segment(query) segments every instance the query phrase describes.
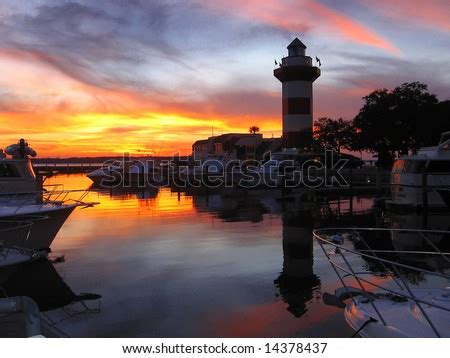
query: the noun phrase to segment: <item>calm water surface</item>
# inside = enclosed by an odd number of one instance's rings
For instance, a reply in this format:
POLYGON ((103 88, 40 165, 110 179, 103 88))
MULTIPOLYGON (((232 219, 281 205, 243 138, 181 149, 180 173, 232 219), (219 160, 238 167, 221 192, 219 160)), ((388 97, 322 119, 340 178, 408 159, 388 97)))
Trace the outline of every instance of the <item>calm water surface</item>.
MULTIPOLYGON (((353 333, 346 324, 341 310, 322 304, 321 292, 333 292, 340 284, 318 245, 312 239, 313 227, 346 225, 379 226, 381 217, 373 208, 373 199, 354 198, 351 210, 349 201, 343 198, 323 200, 307 205, 302 198, 291 198, 283 203, 279 192, 271 191, 249 193, 178 193, 166 187, 159 190, 135 192, 93 190, 85 200, 99 202, 98 206, 74 211, 53 242, 51 258, 64 255, 65 262, 56 263, 43 270, 56 270, 52 275, 62 279, 62 287, 77 294, 88 293, 102 295, 101 299, 86 301, 87 307, 100 309, 90 312, 80 304, 60 308, 58 302, 48 309, 47 316, 57 322, 56 326, 69 335, 76 337, 280 337, 305 336, 350 337, 353 333)), ((89 188, 90 182, 83 174, 51 177, 47 184, 63 184, 65 189, 89 188)))

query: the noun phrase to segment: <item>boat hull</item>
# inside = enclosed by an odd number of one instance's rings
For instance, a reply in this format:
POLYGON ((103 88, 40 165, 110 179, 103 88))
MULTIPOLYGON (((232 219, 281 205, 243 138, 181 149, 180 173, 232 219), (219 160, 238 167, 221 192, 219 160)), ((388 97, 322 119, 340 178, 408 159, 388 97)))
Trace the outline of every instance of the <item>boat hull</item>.
POLYGON ((15 248, 7 248, 3 247, 5 248, 0 249, 0 286, 2 286, 22 265, 28 262, 40 261, 44 257, 45 253, 41 253, 30 250, 15 248))
POLYGON ((3 225, 7 225, 11 222, 29 221, 33 224, 29 230, 29 234, 11 231, 4 233, 2 240, 13 243, 18 246, 34 250, 48 250, 60 229, 71 214, 77 205, 68 205, 48 210, 41 210, 34 216, 29 214, 25 215, 20 214, 9 216, 0 217, 0 227, 3 225))
POLYGON ((112 187, 133 187, 160 186, 164 185, 164 180, 160 174, 151 175, 145 174, 137 174, 131 173, 125 176, 109 174, 111 175, 88 175, 88 177, 93 183, 97 187, 111 188, 112 187))
POLYGON ((12 248, 5 248, 0 251, 0 267, 14 266, 31 260, 32 256, 28 251, 24 252, 21 250, 16 249, 12 248))
MULTIPOLYGON (((422 187, 416 186, 401 185, 397 184, 392 184, 391 187, 392 196, 392 200, 388 201, 387 204, 393 207, 418 208, 423 208, 425 202, 424 199, 424 192, 422 187)), ((438 190, 434 190, 427 193, 427 199, 426 204, 429 209, 433 209, 440 210, 449 208, 440 192, 438 190)))
MULTIPOLYGON (((380 298, 373 301, 377 308, 382 313, 387 325, 383 324, 373 307, 365 296, 358 296, 351 302, 347 304, 344 315, 348 324, 363 337, 372 338, 400 338, 404 337, 427 338, 437 337, 437 335, 433 330, 421 312, 419 306, 414 301, 410 300, 403 302, 380 298), (371 317, 377 320, 368 323, 371 317)), ((422 307, 438 331, 441 337, 450 337, 450 327, 447 322, 450 318, 450 312, 422 304, 422 307)), ((415 289, 414 296, 426 302, 431 302, 450 309, 450 298, 448 295, 448 290, 430 289, 415 289)))

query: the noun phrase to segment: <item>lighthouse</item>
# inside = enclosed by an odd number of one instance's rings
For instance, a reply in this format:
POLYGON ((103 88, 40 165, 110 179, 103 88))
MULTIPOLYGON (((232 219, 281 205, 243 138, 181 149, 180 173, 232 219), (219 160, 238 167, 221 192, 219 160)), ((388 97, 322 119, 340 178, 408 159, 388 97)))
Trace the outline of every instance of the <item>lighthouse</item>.
POLYGON ((288 56, 282 58, 280 66, 274 70, 274 75, 282 84, 282 104, 283 144, 285 148, 310 148, 312 143, 313 111, 313 83, 321 74, 320 69, 312 64, 312 59, 305 54, 306 46, 296 37, 288 46, 288 56))

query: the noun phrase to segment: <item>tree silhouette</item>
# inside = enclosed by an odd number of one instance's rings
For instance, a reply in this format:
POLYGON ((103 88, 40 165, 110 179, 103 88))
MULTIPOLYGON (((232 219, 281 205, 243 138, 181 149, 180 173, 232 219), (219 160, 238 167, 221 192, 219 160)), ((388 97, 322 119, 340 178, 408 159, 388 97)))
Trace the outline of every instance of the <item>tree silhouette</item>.
POLYGON ((256 126, 252 126, 250 127, 249 128, 249 133, 254 134, 258 133, 259 131, 260 133, 260 128, 256 126))
POLYGON ((417 151, 422 145, 437 144, 441 132, 450 129, 450 119, 449 106, 439 104, 435 95, 428 92, 427 85, 417 82, 405 83, 391 91, 384 89, 378 89, 364 97, 364 106, 360 109, 359 114, 353 119, 353 130, 350 150, 365 150, 377 154, 379 167, 390 168, 395 157, 417 151), (432 113, 439 113, 439 118, 433 118, 432 113))
POLYGON ((329 149, 334 151, 340 154, 342 148, 346 148, 350 146, 352 138, 352 123, 341 118, 337 119, 337 120, 326 117, 322 117, 317 120, 314 126, 314 138, 316 142, 323 149, 329 149))

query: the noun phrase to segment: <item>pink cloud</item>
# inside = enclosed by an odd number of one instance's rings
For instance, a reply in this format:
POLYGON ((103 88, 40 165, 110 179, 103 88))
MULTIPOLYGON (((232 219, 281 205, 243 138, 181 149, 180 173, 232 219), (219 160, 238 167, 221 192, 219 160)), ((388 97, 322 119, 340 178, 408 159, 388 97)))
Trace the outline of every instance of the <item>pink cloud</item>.
POLYGON ((379 0, 375 2, 370 0, 365 0, 366 4, 386 16, 392 18, 401 20, 410 24, 413 23, 418 23, 444 31, 449 32, 450 30, 450 5, 448 0, 432 0, 422 1, 400 0, 395 1, 387 0, 379 0))
POLYGON ((259 21, 281 29, 293 32, 304 32, 310 29, 337 36, 349 41, 382 49, 398 55, 400 51, 392 44, 361 23, 338 11, 322 4, 315 0, 290 1, 274 0, 269 0, 262 2, 254 0, 241 1, 237 0, 226 1, 208 2, 206 6, 218 11, 228 12, 234 14, 259 21))

